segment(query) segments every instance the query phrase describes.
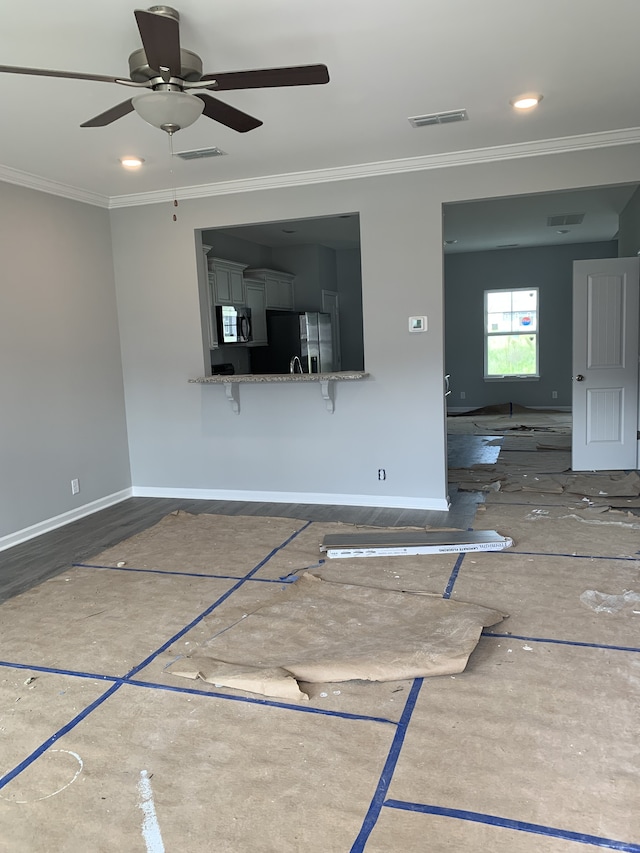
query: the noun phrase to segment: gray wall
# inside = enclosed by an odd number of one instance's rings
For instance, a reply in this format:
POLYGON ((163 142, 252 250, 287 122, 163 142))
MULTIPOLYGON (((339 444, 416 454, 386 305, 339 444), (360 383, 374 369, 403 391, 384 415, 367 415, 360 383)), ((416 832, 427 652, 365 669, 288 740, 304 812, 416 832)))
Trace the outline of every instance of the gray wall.
POLYGON ((266 246, 231 235, 227 235, 222 231, 208 230, 202 232, 202 243, 213 248, 208 255, 245 264, 251 267, 269 267, 271 263, 271 248, 266 246))
POLYGON ((342 366, 357 370, 364 370, 364 348, 362 314, 362 292, 361 253, 360 249, 348 249, 336 251, 336 273, 340 312, 340 339, 342 366))
POLYGON ((640 186, 634 193, 622 212, 619 219, 618 252, 620 257, 632 257, 640 254, 640 186))
POLYGON ((51 523, 127 489, 130 481, 112 270, 114 264, 133 488, 136 494, 188 494, 307 499, 442 508, 446 501, 442 236, 443 203, 636 181, 640 145, 630 145, 495 162, 228 195, 222 205, 215 196, 183 201, 178 222, 171 222, 169 203, 111 210, 113 255, 105 210, 8 184, 0 186, 0 244, 2 251, 0 342, 3 369, 0 373, 0 534, 6 539, 32 525, 51 523), (370 379, 336 385, 336 414, 328 414, 317 387, 284 385, 241 389, 241 415, 234 416, 221 388, 188 384, 187 379, 204 373, 195 229, 361 211, 365 359, 370 379), (430 331, 415 336, 407 333, 407 316, 426 313, 430 331), (68 482, 76 475, 82 480, 82 494, 72 499, 68 482), (377 467, 387 468, 387 481, 376 481, 377 467))
POLYGON ((449 408, 474 408, 498 403, 511 402, 533 407, 571 406, 572 388, 572 265, 574 260, 617 256, 617 242, 609 242, 450 254, 445 256, 446 373, 451 374, 451 394, 448 400, 449 408), (539 342, 540 380, 484 380, 484 290, 510 288, 539 287, 539 342), (552 391, 557 391, 557 400, 552 397, 552 391), (465 392, 465 399, 461 399, 460 392, 465 392))
POLYGON ((639 146, 629 145, 610 150, 600 149, 390 175, 225 195, 223 205, 216 197, 181 200, 179 221, 173 224, 164 204, 112 209, 112 230, 133 480, 135 493, 266 498, 442 508, 446 500, 442 235, 442 204, 449 202, 627 182, 636 178, 639 146), (188 379, 204 373, 194 230, 354 212, 360 212, 365 360, 370 379, 336 385, 336 414, 328 414, 315 384, 258 385, 240 388, 241 415, 234 415, 221 387, 188 384, 188 379), (429 332, 410 335, 406 318, 415 314, 429 317, 429 332), (386 467, 387 480, 377 482, 376 471, 386 467))
POLYGON ((295 274, 294 295, 296 307, 301 310, 316 311, 320 309, 320 257, 323 247, 318 245, 300 245, 291 247, 273 247, 272 252, 274 268, 295 274))
POLYGON ((282 499, 391 505, 446 506, 446 470, 443 452, 436 462, 422 451, 425 445, 442 450, 444 413, 440 381, 434 376, 419 379, 427 395, 417 406, 416 417, 403 418, 416 378, 404 370, 421 350, 425 362, 441 361, 442 333, 438 328, 418 341, 406 331, 408 313, 442 313, 441 273, 430 283, 421 274, 421 251, 440 247, 440 206, 425 212, 423 198, 411 190, 415 182, 412 175, 226 196, 224 206, 208 198, 181 201, 181 216, 174 224, 162 204, 112 210, 115 273, 122 312, 121 331, 132 470, 136 494, 170 493, 282 499), (353 211, 355 188, 362 213, 363 254, 371 258, 368 270, 362 265, 369 292, 364 297, 365 347, 369 335, 371 379, 335 385, 335 414, 329 414, 316 383, 243 386, 240 390, 240 415, 234 415, 221 387, 188 384, 188 379, 204 373, 193 230, 284 219, 313 217, 353 211), (415 236, 389 207, 421 222, 420 257, 411 249, 415 236), (401 299, 385 282, 396 281, 399 273, 408 284, 401 299), (401 261, 381 249, 384 240, 399 248, 401 261), (379 467, 387 468, 387 481, 376 480, 379 467), (432 418, 434 398, 441 417, 432 418))
POLYGON ((24 538, 19 532, 65 513, 82 510, 83 505, 106 499, 130 486, 122 374, 108 212, 97 207, 5 183, 0 184, 0 255, 2 262, 0 289, 0 548, 24 538), (82 491, 76 496, 71 496, 70 479, 79 477, 82 491))

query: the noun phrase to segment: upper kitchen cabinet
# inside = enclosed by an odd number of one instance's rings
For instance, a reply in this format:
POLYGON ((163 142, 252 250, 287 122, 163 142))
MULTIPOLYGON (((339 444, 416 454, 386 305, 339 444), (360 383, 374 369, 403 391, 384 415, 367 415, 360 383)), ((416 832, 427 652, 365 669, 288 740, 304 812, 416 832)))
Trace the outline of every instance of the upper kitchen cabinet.
POLYGON ((294 282, 295 276, 291 274, 266 268, 253 268, 245 270, 245 277, 255 281, 263 282, 265 289, 265 309, 295 310, 294 282))
POLYGON ((267 324, 266 315, 266 300, 265 285, 263 281, 245 278, 246 306, 251 309, 251 326, 252 340, 247 346, 264 346, 268 344, 267 324))
MULTIPOLYGON (((341 370, 364 370, 363 308, 359 213, 345 211, 328 216, 304 219, 294 219, 196 229, 196 244, 206 250, 209 279, 204 275, 204 263, 199 268, 199 286, 206 365, 212 349, 218 346, 215 340, 215 310, 205 317, 207 299, 213 305, 234 303, 251 309, 253 341, 245 346, 235 346, 216 354, 228 360, 249 354, 274 345, 274 341, 267 339, 267 322, 270 312, 328 312, 332 314, 335 346, 340 355, 341 370), (206 319, 210 327, 207 341, 206 319)), ((248 372, 249 366, 238 362, 235 372, 248 372)))
POLYGON ((245 305, 244 271, 248 265, 214 257, 208 257, 208 272, 210 291, 213 304, 230 304, 245 305))

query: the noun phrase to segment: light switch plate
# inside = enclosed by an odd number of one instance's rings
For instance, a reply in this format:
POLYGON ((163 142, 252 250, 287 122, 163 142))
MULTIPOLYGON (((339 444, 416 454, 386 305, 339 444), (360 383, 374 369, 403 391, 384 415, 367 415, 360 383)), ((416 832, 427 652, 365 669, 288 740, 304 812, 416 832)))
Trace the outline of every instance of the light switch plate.
POLYGON ((408 322, 409 332, 423 332, 427 330, 427 316, 410 316, 408 322))

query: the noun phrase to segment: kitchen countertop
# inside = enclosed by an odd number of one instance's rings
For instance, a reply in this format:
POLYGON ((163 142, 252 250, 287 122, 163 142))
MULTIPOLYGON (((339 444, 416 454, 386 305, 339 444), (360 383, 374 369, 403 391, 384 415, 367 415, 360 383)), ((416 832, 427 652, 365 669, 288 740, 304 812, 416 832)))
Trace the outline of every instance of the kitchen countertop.
POLYGON ((360 380, 368 378, 369 374, 363 371, 336 371, 328 373, 262 374, 237 374, 215 375, 190 379, 189 383, 201 384, 220 385, 224 386, 227 398, 236 414, 240 412, 239 385, 278 383, 306 383, 315 382, 319 384, 322 397, 325 401, 328 413, 334 413, 334 404, 332 384, 336 381, 349 381, 360 380))
POLYGON ((208 384, 241 383, 301 382, 317 382, 358 380, 367 378, 370 374, 360 371, 338 371, 329 373, 261 374, 243 374, 215 375, 190 379, 189 383, 208 384))

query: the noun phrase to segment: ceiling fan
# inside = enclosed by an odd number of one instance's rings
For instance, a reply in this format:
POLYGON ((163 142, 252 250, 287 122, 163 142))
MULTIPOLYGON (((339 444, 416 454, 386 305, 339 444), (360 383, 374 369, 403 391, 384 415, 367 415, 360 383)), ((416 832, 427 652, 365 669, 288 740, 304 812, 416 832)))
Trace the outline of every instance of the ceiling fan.
POLYGON ((198 55, 180 46, 179 13, 169 6, 153 6, 147 10, 134 10, 143 48, 133 52, 129 58, 130 78, 1 65, 0 72, 106 82, 147 90, 119 104, 83 123, 80 127, 103 127, 135 110, 145 121, 171 134, 195 122, 201 114, 241 133, 256 129, 263 122, 207 94, 202 90, 226 90, 323 84, 329 82, 328 68, 322 64, 242 71, 203 74, 202 60, 198 55))

